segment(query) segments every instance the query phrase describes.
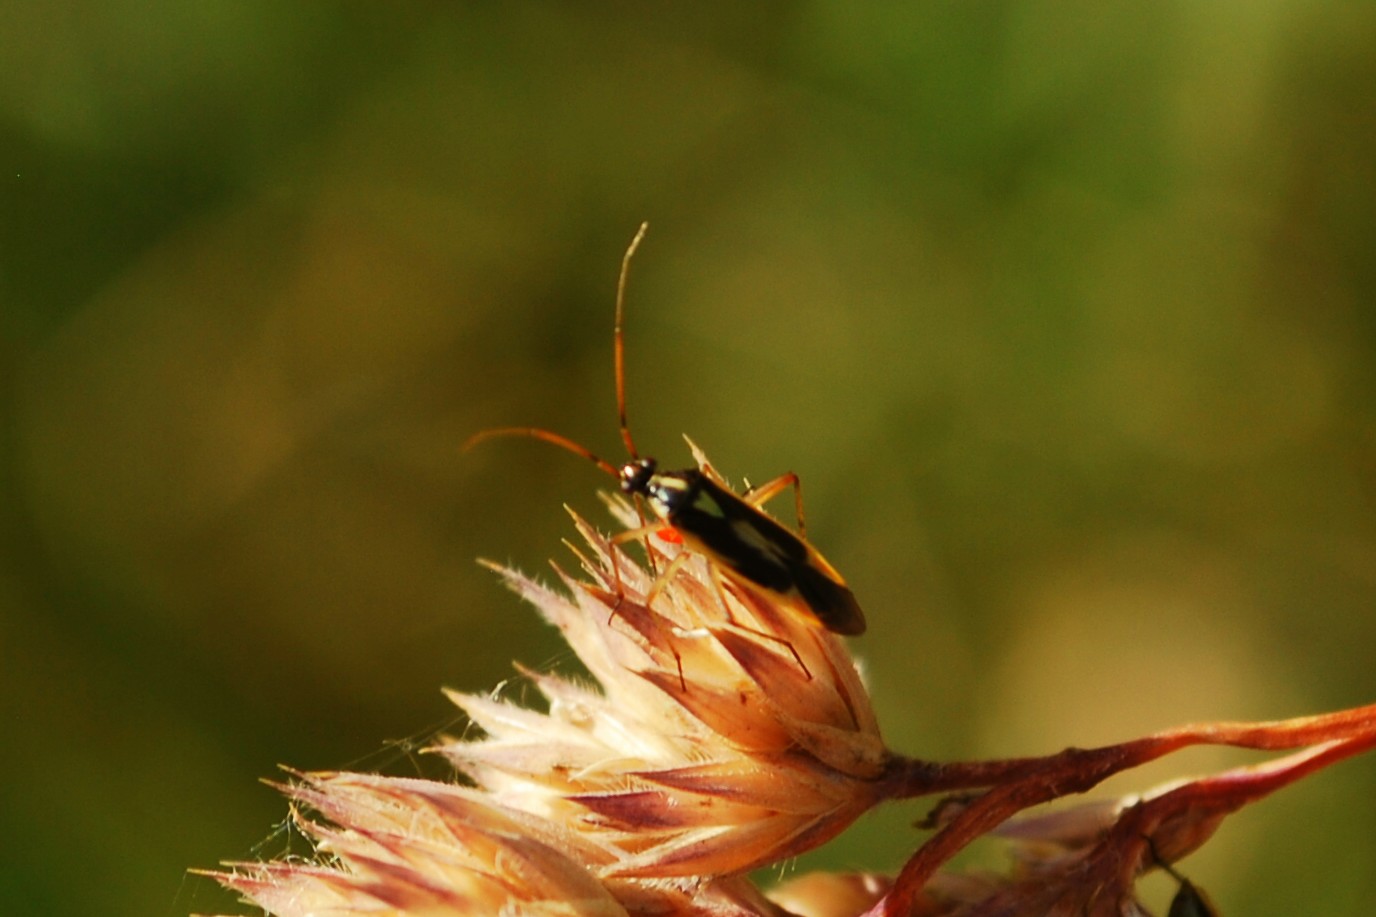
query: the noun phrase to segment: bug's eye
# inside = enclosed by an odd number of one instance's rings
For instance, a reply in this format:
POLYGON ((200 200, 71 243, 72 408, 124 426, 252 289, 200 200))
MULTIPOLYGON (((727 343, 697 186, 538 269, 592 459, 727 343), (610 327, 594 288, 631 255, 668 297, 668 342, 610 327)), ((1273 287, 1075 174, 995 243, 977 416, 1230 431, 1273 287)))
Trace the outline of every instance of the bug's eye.
POLYGON ((651 479, 656 471, 656 461, 651 458, 644 458, 623 464, 620 474, 621 489, 624 493, 633 494, 644 494, 651 479))

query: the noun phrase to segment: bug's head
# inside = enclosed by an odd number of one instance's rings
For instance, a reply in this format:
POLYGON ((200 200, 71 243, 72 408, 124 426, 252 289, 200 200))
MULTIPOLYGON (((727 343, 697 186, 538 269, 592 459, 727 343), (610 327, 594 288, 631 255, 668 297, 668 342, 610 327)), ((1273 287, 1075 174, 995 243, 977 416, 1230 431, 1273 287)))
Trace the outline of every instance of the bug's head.
POLYGON ((657 463, 653 458, 645 457, 628 462, 622 466, 619 473, 620 489, 627 494, 637 494, 646 495, 650 480, 656 475, 657 463))

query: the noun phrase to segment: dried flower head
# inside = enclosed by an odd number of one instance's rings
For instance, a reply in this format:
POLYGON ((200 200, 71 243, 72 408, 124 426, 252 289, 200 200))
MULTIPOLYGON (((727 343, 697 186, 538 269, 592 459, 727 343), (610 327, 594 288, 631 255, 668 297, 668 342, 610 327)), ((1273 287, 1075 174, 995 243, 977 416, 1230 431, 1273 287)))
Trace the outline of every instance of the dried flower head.
MULTIPOLYGON (((295 821, 316 847, 313 859, 238 864, 214 877, 277 917, 368 915, 411 917, 486 913, 535 917, 693 915, 704 917, 808 917, 1083 914, 1098 917, 1145 915, 1134 891, 1138 876, 1198 848, 1230 813, 1324 767, 1376 747, 1376 706, 1270 723, 1217 723, 1183 727, 1112 746, 1065 750, 1045 757, 942 764, 897 756, 885 748, 866 692, 844 644, 786 596, 715 574, 708 559, 644 529, 632 505, 612 498, 612 509, 645 546, 647 565, 574 516, 588 549, 577 554, 585 580, 556 569, 565 591, 548 588, 513 570, 495 567, 506 582, 560 629, 594 680, 525 671, 548 708, 534 711, 499 696, 450 693, 484 735, 446 741, 433 749, 460 769, 474 785, 345 773, 296 774, 281 789, 293 801, 295 821), (950 792, 930 819, 931 835, 892 880, 868 876, 806 876, 762 896, 741 873, 794 856, 829 839, 879 801, 950 792), (1201 742, 1300 751, 1266 763, 1178 783, 1142 797, 1008 821, 1032 806, 1090 789, 1108 776, 1201 742), (1012 842, 1014 855, 1005 873, 953 873, 940 870, 963 846, 993 831, 1012 842)), ((1207 900, 1182 878, 1179 913, 1212 914, 1207 900)))
MULTIPOLYGON (((565 677, 528 673, 549 704, 546 714, 524 709, 506 700, 470 694, 450 695, 488 735, 487 739, 446 743, 439 750, 501 804, 557 821, 620 851, 620 859, 603 874, 625 876, 729 875, 795 855, 834 836, 876 800, 875 785, 888 760, 869 701, 852 661, 839 639, 772 597, 713 577, 706 560, 693 554, 674 564, 680 549, 670 542, 647 538, 658 570, 670 570, 664 583, 578 517, 574 519, 592 553, 579 556, 590 583, 559 572, 569 595, 549 589, 512 570, 500 570, 507 583, 561 630, 600 687, 600 691, 565 677)), ((617 500, 616 509, 628 526, 636 522, 632 508, 617 500)))
MULTIPOLYGON (((506 582, 560 629, 598 684, 522 670, 549 704, 543 713, 495 696, 450 693, 486 737, 446 741, 435 749, 467 775, 476 787, 349 773, 299 774, 281 790, 314 817, 295 816, 316 847, 315 861, 242 864, 214 876, 272 914, 289 916, 314 914, 701 914, 722 917, 780 912, 738 873, 794 855, 828 840, 878 800, 889 759, 854 664, 839 639, 778 600, 714 578, 705 560, 655 536, 648 541, 658 575, 575 515, 589 550, 577 554, 590 582, 557 571, 567 593, 552 590, 513 570, 496 568, 506 582)), ((629 527, 638 523, 633 507, 613 499, 613 509, 629 527)))
POLYGON ((296 782, 281 787, 285 794, 329 823, 294 815, 297 824, 316 844, 315 862, 239 863, 232 872, 208 873, 269 913, 283 917, 355 914, 438 917, 503 914, 531 917, 616 917, 669 914, 709 917, 756 917, 776 912, 745 880, 599 880, 592 871, 615 861, 616 853, 549 821, 501 807, 475 790, 441 782, 351 773, 298 774, 296 782))

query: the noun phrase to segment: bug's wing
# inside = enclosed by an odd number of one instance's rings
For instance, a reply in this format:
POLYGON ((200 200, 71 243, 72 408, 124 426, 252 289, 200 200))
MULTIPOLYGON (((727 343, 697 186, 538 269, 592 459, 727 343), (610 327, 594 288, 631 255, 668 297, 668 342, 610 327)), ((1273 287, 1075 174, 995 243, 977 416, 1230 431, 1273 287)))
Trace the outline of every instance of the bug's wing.
POLYGON ((862 611, 854 595, 838 576, 827 575, 835 572, 826 561, 813 550, 814 562, 793 567, 795 588, 810 610, 827 630, 846 636, 856 636, 866 631, 866 622, 862 611))

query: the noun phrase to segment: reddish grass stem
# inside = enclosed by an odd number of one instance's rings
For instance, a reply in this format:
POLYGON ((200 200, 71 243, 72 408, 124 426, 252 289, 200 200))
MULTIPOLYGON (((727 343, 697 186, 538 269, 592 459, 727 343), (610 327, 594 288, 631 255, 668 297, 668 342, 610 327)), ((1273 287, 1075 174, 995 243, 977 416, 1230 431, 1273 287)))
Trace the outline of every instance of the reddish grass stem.
POLYGON ((907 798, 988 787, 984 793, 966 803, 904 866, 891 893, 871 914, 907 915, 930 876, 959 851, 1021 810, 1068 795, 1085 792, 1110 776, 1193 745, 1222 745, 1263 750, 1277 750, 1320 745, 1276 762, 1197 781, 1152 802, 1157 807, 1135 817, 1131 830, 1147 836, 1145 818, 1164 818, 1163 812, 1179 812, 1182 805, 1215 808, 1223 815, 1309 773, 1376 745, 1376 704, 1332 713, 1259 723, 1222 723, 1191 725, 1118 744, 1091 749, 1071 748, 1043 757, 941 764, 899 757, 892 760, 879 794, 884 798, 907 798))

